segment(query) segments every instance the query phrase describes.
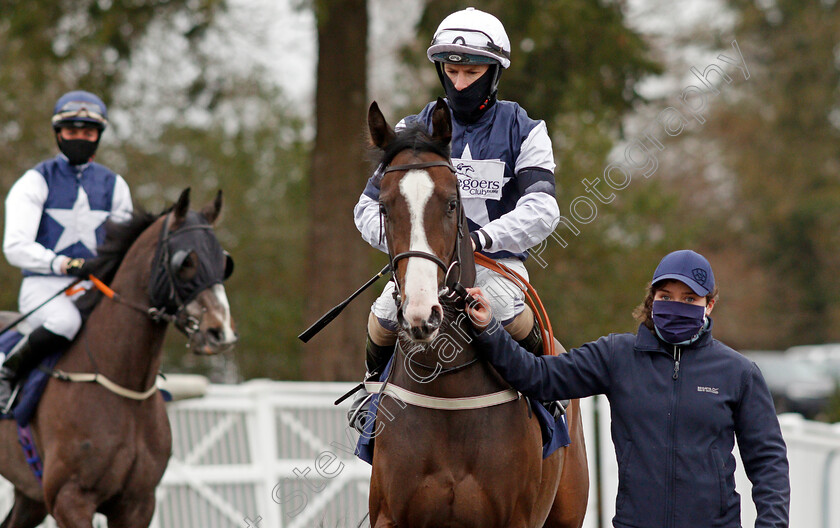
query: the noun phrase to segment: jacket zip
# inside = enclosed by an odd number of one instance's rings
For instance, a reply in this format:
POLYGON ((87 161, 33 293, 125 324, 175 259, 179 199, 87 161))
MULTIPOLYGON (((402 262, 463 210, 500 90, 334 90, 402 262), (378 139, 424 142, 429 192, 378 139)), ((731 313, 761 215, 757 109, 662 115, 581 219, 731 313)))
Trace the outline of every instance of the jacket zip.
POLYGON ((680 366, 681 353, 681 349, 675 346, 674 357, 675 362, 674 366, 673 379, 676 380, 678 379, 679 370, 680 366))
POLYGON ((678 346, 674 346, 674 371, 672 377, 674 381, 671 414, 669 437, 669 458, 668 479, 666 482, 667 495, 666 502, 666 514, 665 519, 667 527, 673 527, 674 523, 676 495, 675 486, 676 447, 676 426, 677 412, 679 400, 679 373, 681 354, 681 350, 678 346))

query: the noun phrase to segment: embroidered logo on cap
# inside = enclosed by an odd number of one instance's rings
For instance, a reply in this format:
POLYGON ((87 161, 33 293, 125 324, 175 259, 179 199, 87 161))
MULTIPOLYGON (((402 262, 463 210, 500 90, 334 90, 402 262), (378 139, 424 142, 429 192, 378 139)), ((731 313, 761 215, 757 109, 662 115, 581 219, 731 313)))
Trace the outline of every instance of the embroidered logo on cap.
POLYGON ((695 281, 697 281, 700 285, 704 285, 707 279, 707 275, 706 271, 700 268, 696 268, 692 270, 692 275, 695 281))

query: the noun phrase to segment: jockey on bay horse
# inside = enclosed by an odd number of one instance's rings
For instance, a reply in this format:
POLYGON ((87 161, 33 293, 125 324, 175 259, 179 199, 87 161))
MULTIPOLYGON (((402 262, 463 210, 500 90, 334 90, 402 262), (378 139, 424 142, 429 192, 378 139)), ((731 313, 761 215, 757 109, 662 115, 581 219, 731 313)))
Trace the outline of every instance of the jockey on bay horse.
MULTIPOLYGON (((60 154, 28 170, 10 189, 6 201, 3 251, 10 264, 23 270, 23 277, 19 298, 19 311, 25 313, 40 305, 53 294, 73 283, 74 276, 83 277, 84 260, 96 256, 96 249, 105 239, 105 222, 110 218, 117 221, 127 220, 132 214, 132 201, 128 185, 122 177, 106 167, 92 160, 107 123, 107 108, 99 97, 86 91, 72 91, 59 98, 55 105, 51 121, 60 154)), ((82 318, 74 303, 75 296, 60 295, 46 303, 29 317, 29 324, 36 328, 12 349, 0 367, 0 410, 9 408, 14 384, 51 352, 67 348, 82 326, 82 318)))
MULTIPOLYGON (((503 25, 494 15, 471 8, 450 14, 441 22, 427 51, 428 59, 434 63, 452 111, 452 163, 457 168, 460 189, 474 250, 497 260, 528 280, 524 263, 528 249, 547 239, 559 218, 559 210, 555 197, 554 161, 551 142, 544 121, 531 119, 524 109, 514 102, 496 99, 501 70, 510 66, 510 42, 503 25)), ((507 331, 526 349, 538 353, 543 347, 543 336, 535 322, 535 315, 525 303, 519 286, 494 271, 479 266, 476 270, 476 286, 480 287, 507 331)), ((367 326, 366 363, 368 375, 380 371, 394 353, 397 331, 397 307, 394 297, 394 282, 389 282, 373 305, 367 326)), ((355 208, 355 222, 363 238, 375 248, 388 252, 381 230, 379 203, 383 167, 379 167, 369 180, 355 208)), ((348 415, 352 426, 362 428, 367 405, 361 405, 368 395, 362 388, 355 398, 348 415)), ((396 126, 398 130, 419 122, 430 128, 435 102, 430 102, 419 114, 406 117, 396 126)))

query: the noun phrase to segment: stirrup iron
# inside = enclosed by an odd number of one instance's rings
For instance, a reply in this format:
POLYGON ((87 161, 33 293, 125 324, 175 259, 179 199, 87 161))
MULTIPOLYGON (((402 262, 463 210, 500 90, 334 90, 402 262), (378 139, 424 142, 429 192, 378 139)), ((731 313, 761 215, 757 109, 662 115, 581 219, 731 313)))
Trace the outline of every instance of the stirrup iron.
POLYGON ((370 408, 372 398, 377 393, 368 393, 364 398, 360 400, 358 406, 354 409, 351 404, 351 408, 348 412, 348 417, 349 425, 362 435, 365 435, 365 428, 367 424, 363 419, 370 419, 368 412, 370 408))

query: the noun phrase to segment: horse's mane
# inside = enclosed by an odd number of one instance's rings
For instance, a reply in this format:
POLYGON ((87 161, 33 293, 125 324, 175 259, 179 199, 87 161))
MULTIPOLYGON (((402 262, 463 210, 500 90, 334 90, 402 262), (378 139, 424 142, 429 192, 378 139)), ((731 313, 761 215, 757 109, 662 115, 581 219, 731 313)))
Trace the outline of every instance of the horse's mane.
POLYGON ((380 162, 382 166, 386 166, 391 163, 396 155, 405 150, 410 149, 415 152, 428 152, 436 154, 448 160, 451 152, 450 144, 442 141, 436 140, 429 134, 425 126, 420 123, 414 123, 401 130, 397 131, 395 139, 384 148, 380 162))
MULTIPOLYGON (((97 256, 87 261, 84 268, 85 272, 93 275, 106 284, 110 284, 129 249, 141 234, 153 223, 158 219, 160 215, 156 215, 141 209, 132 213, 130 219, 124 222, 106 221, 106 239, 97 249, 97 256)), ((93 288, 76 301, 77 306, 84 317, 90 314, 102 296, 98 290, 93 288)))

